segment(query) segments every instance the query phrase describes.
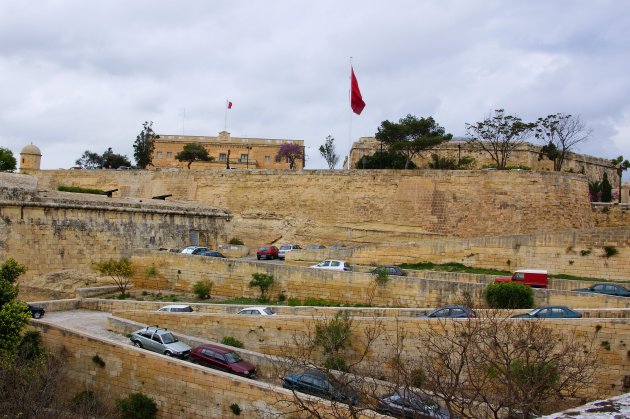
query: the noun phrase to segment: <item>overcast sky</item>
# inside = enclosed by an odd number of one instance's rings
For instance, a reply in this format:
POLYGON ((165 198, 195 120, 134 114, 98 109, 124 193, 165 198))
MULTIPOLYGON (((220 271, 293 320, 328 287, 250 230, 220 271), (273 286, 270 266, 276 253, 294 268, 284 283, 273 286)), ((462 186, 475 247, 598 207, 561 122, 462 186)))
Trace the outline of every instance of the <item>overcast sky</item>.
POLYGON ((363 136, 373 136, 383 119, 395 121, 409 114, 421 117, 431 116, 451 134, 463 137, 466 124, 482 120, 498 107, 527 121, 558 112, 579 115, 593 131, 592 139, 577 151, 607 158, 630 154, 630 0, 542 0, 276 1, 160 1, 18 1, 0 0, 0 144, 18 155, 23 146, 32 142, 41 149, 43 169, 70 168, 86 149, 101 153, 109 147, 133 160, 133 143, 144 121, 152 121, 158 134, 216 135, 225 128, 225 99, 234 102, 227 118, 227 130, 235 136, 305 140, 308 168, 326 168, 317 148, 332 134, 339 154, 346 155, 351 141, 363 136), (349 95, 350 56, 367 107, 360 116, 350 114, 349 95))

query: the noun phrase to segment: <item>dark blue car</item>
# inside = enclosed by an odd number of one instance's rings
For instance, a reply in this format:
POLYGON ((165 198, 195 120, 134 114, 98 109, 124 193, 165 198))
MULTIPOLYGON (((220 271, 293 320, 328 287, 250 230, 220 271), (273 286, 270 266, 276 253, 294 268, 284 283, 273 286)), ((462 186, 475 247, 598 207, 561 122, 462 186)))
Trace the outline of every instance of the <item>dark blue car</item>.
POLYGON ((306 370, 283 377, 283 387, 289 389, 305 393, 324 398, 354 405, 358 402, 358 394, 349 386, 345 386, 338 382, 332 382, 327 375, 320 371, 316 370, 306 370))
POLYGON ((617 284, 607 283, 599 283, 587 288, 573 290, 579 292, 596 293, 610 295, 615 296, 630 297, 630 290, 622 286, 617 284))
POLYGON ((528 313, 521 314, 513 316, 513 318, 581 318, 582 314, 569 308, 565 306, 542 306, 535 309, 528 313))

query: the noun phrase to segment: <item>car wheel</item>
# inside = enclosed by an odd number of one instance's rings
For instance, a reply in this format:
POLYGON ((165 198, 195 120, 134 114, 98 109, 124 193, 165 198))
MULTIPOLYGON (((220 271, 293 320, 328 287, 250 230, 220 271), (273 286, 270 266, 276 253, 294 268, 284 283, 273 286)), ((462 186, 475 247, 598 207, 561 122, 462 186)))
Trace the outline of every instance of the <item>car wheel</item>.
POLYGON ((33 313, 32 317, 36 319, 40 319, 42 316, 41 312, 36 311, 36 312, 33 313))
POLYGON ((173 357, 174 356, 172 352, 168 351, 166 351, 165 350, 164 355, 171 357, 173 357))
POLYGON ((261 258, 261 256, 259 255, 257 255, 257 260, 260 260, 261 258))
POLYGON ((141 348, 143 347, 140 341, 134 341, 133 343, 135 347, 141 348))

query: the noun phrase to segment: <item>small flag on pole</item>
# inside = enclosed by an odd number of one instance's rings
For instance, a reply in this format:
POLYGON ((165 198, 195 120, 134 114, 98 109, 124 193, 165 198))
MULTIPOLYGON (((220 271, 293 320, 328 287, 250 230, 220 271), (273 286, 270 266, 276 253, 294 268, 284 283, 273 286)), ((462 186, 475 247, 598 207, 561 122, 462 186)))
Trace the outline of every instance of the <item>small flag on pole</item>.
POLYGON ((352 67, 351 68, 351 106, 352 110, 355 114, 360 115, 365 106, 365 102, 363 101, 362 97, 357 80, 352 67))
POLYGON ((227 105, 227 109, 231 109, 232 107, 232 102, 230 101, 228 101, 227 105))

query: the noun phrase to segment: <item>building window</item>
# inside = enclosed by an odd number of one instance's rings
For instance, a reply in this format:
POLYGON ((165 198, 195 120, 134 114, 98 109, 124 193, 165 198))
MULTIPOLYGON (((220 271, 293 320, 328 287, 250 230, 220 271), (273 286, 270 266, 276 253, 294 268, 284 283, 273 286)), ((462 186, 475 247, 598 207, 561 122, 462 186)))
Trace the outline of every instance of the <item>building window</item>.
POLYGON ((243 162, 249 161, 248 160, 248 154, 241 154, 241 156, 240 160, 243 162))
POLYGON ((280 163, 281 161, 281 156, 277 155, 276 154, 275 161, 276 163, 280 163))
POLYGON ((220 153, 219 156, 219 161, 226 161, 227 159, 227 154, 225 153, 220 153))
POLYGON ((265 157, 264 155, 264 159, 265 163, 269 163, 271 160, 270 156, 266 155, 265 157))
POLYGON ((159 151, 157 153, 157 157, 158 159, 162 159, 163 157, 163 152, 159 151))
POLYGON ((167 152, 167 159, 172 159, 173 155, 173 153, 171 152, 167 152))

